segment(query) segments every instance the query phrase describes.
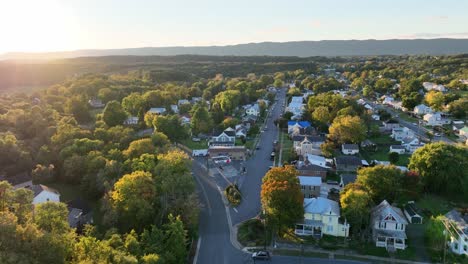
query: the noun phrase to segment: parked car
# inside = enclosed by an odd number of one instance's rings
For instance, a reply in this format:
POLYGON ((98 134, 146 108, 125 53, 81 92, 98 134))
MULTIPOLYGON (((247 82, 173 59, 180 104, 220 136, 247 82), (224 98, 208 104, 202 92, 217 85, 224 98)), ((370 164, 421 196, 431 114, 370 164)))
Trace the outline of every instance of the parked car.
POLYGON ((331 185, 338 185, 340 184, 336 181, 329 180, 325 182, 328 184, 331 185))
POLYGON ((270 155, 270 160, 272 160, 272 162, 275 158, 275 152, 272 152, 270 155))
POLYGON ((270 260, 270 255, 268 251, 257 251, 252 254, 252 259, 255 260, 270 260))
POLYGON ((441 135, 441 133, 435 133, 434 136, 436 137, 440 137, 441 135))
POLYGON ((219 156, 217 157, 213 157, 212 159, 215 164, 226 164, 231 162, 231 161, 230 157, 226 156, 219 156))
POLYGON ((256 150, 259 150, 260 149, 260 145, 257 145, 256 148, 256 150))
POLYGON ((196 142, 200 142, 202 140, 200 138, 194 137, 193 136, 192 141, 196 142))

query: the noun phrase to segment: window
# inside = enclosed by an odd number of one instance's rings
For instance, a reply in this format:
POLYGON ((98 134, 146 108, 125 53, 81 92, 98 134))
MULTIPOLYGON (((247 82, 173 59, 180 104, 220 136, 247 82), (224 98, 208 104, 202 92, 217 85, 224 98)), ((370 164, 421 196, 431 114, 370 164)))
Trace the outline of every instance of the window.
POLYGON ((464 247, 464 251, 468 251, 468 249, 467 245, 464 245, 463 249, 464 247))
POLYGON ((329 217, 329 222, 333 221, 332 220, 332 217, 329 217))
POLYGON ((328 232, 332 232, 333 230, 333 226, 329 225, 328 227, 327 225, 327 230, 328 232))
POLYGON ((456 249, 457 251, 458 247, 458 243, 454 243, 454 249, 456 249))

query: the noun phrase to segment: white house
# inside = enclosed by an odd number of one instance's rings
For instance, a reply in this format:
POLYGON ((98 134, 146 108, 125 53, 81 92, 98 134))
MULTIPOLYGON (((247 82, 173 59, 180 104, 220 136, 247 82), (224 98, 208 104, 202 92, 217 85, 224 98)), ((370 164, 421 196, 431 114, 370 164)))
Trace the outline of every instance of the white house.
POLYGON ((246 114, 249 115, 257 116, 257 118, 260 114, 260 108, 258 104, 253 104, 255 105, 249 106, 246 110, 246 114))
POLYGON ((414 138, 414 132, 410 129, 406 127, 396 127, 398 128, 393 128, 392 131, 391 137, 397 141, 402 141, 407 138, 414 138))
POLYGON ((191 104, 189 103, 191 102, 186 99, 182 99, 178 100, 178 101, 177 105, 180 106, 184 104, 191 104))
POLYGON ((327 162, 325 158, 326 157, 316 155, 308 154, 306 156, 309 163, 313 165, 319 166, 323 168, 329 168, 331 167, 327 166, 327 162))
POLYGON ((209 146, 234 146, 235 144, 235 130, 231 128, 228 128, 222 132, 217 136, 213 136, 211 140, 208 142, 209 146))
POLYGON ((175 114, 179 113, 179 110, 178 105, 170 105, 171 110, 175 113, 177 113, 175 114))
POLYGON ((385 199, 377 206, 372 209, 371 215, 372 235, 377 247, 385 247, 389 251, 394 251, 397 249, 406 249, 405 241, 407 238, 405 231, 408 223, 401 209, 390 205, 385 199))
POLYGON ((442 113, 438 112, 434 113, 429 113, 424 115, 423 118, 427 125, 432 126, 439 126, 447 124, 450 124, 450 119, 443 117, 442 113))
POLYGON ((418 138, 407 138, 402 141, 402 145, 405 147, 406 151, 412 154, 415 151, 420 148, 424 146, 425 144, 421 142, 420 141, 418 138))
POLYGON ((416 106, 415 105, 413 112, 415 113, 413 114, 424 115, 430 113, 434 112, 433 111, 431 107, 427 106, 424 104, 420 104, 416 106))
POLYGON ((406 150, 405 146, 401 145, 391 145, 390 148, 389 152, 392 153, 392 152, 400 154, 404 154, 406 151, 406 150))
POLYGON ((247 129, 244 125, 240 124, 239 124, 235 126, 236 136, 238 138, 242 137, 246 138, 247 136, 247 129))
POLYGON ((182 115, 181 117, 180 115, 180 120, 182 125, 190 125, 191 121, 191 118, 190 117, 186 115, 182 115))
POLYGON ((303 136, 299 135, 293 137, 293 147, 297 154, 301 156, 304 156, 308 154, 321 154, 321 150, 320 147, 324 142, 325 141, 324 137, 316 136, 303 136))
POLYGON ((332 200, 320 197, 315 198, 305 198, 303 203, 304 205, 304 218, 302 222, 296 224, 295 231, 296 235, 301 235, 321 237, 325 234, 328 235, 342 237, 348 237, 350 225, 340 217, 340 209, 338 203, 332 200))
POLYGON ((33 193, 34 196, 32 204, 34 205, 51 201, 52 202, 60 202, 60 193, 56 190, 54 189, 41 184, 37 185, 32 185, 32 181, 30 185, 24 186, 24 188, 30 189, 33 193))
POLYGON ((386 105, 390 105, 394 100, 394 98, 389 96, 383 96, 382 99, 383 99, 382 104, 386 105))
POLYGON ((356 144, 342 144, 342 153, 346 155, 353 155, 359 153, 359 146, 356 144))
POLYGON ((131 116, 129 117, 124 121, 124 125, 137 125, 139 120, 140 119, 136 116, 131 116))
POLYGON ((467 223, 468 216, 464 216, 459 212, 457 210, 453 209, 444 216, 452 223, 455 228, 452 232, 449 232, 450 236, 450 240, 448 243, 450 248, 453 253, 460 255, 465 254, 463 255, 468 255, 468 221, 467 223))
POLYGON ((162 107, 155 107, 153 108, 149 108, 151 109, 147 112, 151 114, 161 115, 166 113, 166 108, 162 107))
POLYGON ((303 192, 304 198, 308 198, 319 197, 320 195, 320 190, 322 182, 322 181, 321 177, 311 176, 298 176, 301 188, 301 190, 302 194, 303 192))

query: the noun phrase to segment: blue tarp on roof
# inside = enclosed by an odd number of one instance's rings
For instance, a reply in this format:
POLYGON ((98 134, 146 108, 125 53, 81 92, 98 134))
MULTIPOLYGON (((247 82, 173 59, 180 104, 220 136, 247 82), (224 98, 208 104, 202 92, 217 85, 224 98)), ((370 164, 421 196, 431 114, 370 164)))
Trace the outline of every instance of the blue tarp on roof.
POLYGON ((296 124, 300 124, 298 125, 304 128, 312 126, 311 125, 309 121, 288 121, 288 126, 292 126, 296 124))

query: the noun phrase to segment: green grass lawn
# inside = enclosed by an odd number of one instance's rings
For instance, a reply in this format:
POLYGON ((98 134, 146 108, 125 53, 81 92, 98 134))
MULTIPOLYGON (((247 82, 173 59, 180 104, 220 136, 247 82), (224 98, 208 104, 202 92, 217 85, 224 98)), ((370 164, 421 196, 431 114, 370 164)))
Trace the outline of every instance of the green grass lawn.
POLYGON ((265 233, 264 225, 260 220, 256 219, 250 219, 239 225, 238 233, 237 235, 240 243, 245 246, 265 246, 265 234, 267 237, 267 244, 269 244, 271 239, 271 235, 267 232, 265 233))
POLYGON ((197 149, 207 149, 208 147, 208 145, 207 140, 202 140, 199 142, 195 142, 190 138, 186 138, 182 140, 181 141, 180 143, 184 145, 190 149, 192 150, 197 149))
MULTIPOLYGON (((372 151, 364 149, 360 150, 361 157, 365 159, 369 162, 372 160, 389 161, 388 157, 389 151, 390 146, 394 144, 401 144, 393 139, 388 135, 382 133, 380 136, 368 138, 377 145, 376 151, 372 151)), ((407 166, 409 162, 409 159, 411 155, 407 154, 403 154, 399 156, 399 160, 396 165, 401 166, 407 166)))
POLYGON ((430 214, 431 215, 436 216, 447 213, 449 211, 454 207, 444 198, 439 196, 426 194, 426 195, 422 196, 416 203, 421 210, 430 214))
POLYGON ((292 155, 293 141, 289 138, 287 133, 281 132, 282 142, 282 147, 281 145, 282 151, 282 160, 279 162, 282 164, 285 162, 289 162, 290 159, 292 155))

